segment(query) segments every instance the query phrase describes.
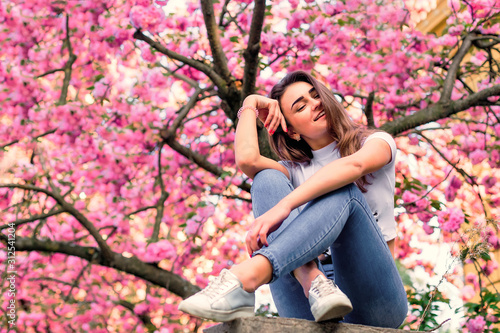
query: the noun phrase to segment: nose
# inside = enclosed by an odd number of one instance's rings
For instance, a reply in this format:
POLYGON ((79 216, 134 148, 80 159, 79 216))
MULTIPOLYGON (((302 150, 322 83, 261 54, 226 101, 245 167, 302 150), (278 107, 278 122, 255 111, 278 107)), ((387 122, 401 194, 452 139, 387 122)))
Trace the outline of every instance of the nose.
POLYGON ((321 105, 321 101, 315 99, 313 100, 312 109, 315 110, 321 105))

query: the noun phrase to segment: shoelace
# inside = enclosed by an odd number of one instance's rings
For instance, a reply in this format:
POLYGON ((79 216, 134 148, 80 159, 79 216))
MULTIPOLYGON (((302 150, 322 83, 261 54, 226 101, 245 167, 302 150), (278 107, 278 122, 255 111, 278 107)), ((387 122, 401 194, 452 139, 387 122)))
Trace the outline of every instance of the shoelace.
POLYGON ((328 281, 320 281, 322 282, 316 284, 312 289, 313 293, 317 294, 320 298, 328 294, 335 293, 337 289, 337 287, 334 282, 328 281))
POLYGON ((232 286, 232 281, 225 279, 224 276, 219 276, 219 277, 209 282, 208 286, 202 291, 209 299, 211 299, 218 295, 219 295, 225 290, 232 286))

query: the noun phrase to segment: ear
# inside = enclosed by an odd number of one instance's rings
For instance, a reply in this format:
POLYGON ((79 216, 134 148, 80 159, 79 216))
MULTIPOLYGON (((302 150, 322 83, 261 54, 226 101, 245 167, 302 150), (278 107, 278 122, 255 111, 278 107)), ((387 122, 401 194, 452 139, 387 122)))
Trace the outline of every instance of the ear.
POLYGON ((288 127, 287 132, 288 136, 293 139, 297 141, 300 141, 301 139, 300 134, 296 133, 293 129, 292 127, 288 127))

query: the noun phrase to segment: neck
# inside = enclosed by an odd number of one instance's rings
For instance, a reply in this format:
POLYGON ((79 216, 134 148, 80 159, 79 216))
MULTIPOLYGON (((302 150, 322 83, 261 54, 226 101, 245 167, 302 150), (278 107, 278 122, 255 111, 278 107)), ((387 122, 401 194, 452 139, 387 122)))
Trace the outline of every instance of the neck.
POLYGON ((331 137, 329 136, 325 138, 318 140, 306 140, 306 141, 313 151, 321 149, 334 142, 335 140, 331 137))

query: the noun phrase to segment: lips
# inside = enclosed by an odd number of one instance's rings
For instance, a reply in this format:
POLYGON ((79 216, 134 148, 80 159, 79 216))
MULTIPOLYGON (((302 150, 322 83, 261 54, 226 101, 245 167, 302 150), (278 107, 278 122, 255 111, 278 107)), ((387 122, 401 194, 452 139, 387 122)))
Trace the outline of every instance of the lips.
POLYGON ((325 115, 325 112, 323 111, 319 112, 318 114, 314 119, 314 121, 316 121, 320 118, 325 115))

